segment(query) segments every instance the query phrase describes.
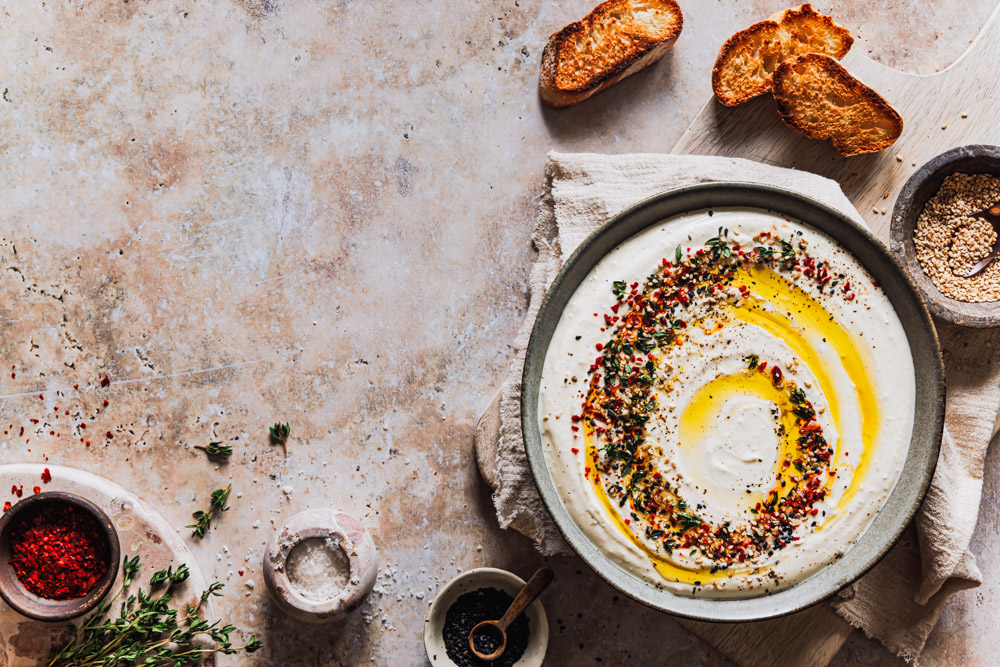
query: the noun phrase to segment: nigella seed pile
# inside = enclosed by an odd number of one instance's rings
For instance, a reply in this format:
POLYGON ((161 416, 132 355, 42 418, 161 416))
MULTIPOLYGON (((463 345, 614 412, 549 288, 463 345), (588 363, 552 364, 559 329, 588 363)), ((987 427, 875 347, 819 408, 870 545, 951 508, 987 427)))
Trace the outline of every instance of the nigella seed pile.
POLYGON ((947 177, 938 191, 927 203, 917 220, 914 241, 917 257, 924 271, 940 291, 947 296, 964 302, 1000 301, 1000 262, 994 262, 981 273, 971 278, 965 278, 975 264, 988 255, 998 237, 989 223, 975 215, 1000 201, 1000 178, 987 174, 971 174, 956 173, 947 177))
MULTIPOLYGON (((443 630, 443 634, 447 655, 453 663, 461 667, 511 667, 522 657, 527 647, 530 633, 527 617, 522 613, 506 628, 507 644, 503 654, 494 661, 488 662, 480 659, 473 654, 469 645, 469 632, 479 623, 486 620, 499 620, 513 601, 513 597, 493 587, 486 587, 462 595, 447 609, 443 630)), ((477 648, 488 655, 499 646, 494 645, 490 635, 477 636, 477 648)))
POLYGON ((758 246, 746 249, 728 238, 728 230, 723 230, 694 253, 677 248, 672 262, 664 258, 660 267, 642 283, 615 282, 612 288, 616 302, 603 317, 610 338, 596 347, 600 353, 589 369, 590 380, 581 413, 572 417, 572 430, 595 444, 588 448, 585 475, 625 512, 624 524, 649 547, 670 554, 679 549, 711 559, 713 572, 768 556, 798 539, 793 530, 819 514, 814 505, 827 496, 835 474, 830 464, 832 451, 805 390, 786 377, 782 368, 753 354, 746 356, 745 374, 763 374, 780 397, 779 407, 793 419, 794 431, 783 435, 793 443, 778 472, 774 486, 751 511, 752 521, 712 523, 700 517, 658 468, 664 451, 647 438, 647 424, 657 410, 657 388, 669 383, 670 366, 663 360, 673 347, 685 344, 689 327, 713 327, 712 321, 725 317, 725 308, 752 298, 744 282, 752 269, 785 273, 819 291, 851 301, 856 297, 851 285, 825 261, 817 260, 806 252, 806 243, 793 237, 786 240, 765 231, 754 238, 758 246))

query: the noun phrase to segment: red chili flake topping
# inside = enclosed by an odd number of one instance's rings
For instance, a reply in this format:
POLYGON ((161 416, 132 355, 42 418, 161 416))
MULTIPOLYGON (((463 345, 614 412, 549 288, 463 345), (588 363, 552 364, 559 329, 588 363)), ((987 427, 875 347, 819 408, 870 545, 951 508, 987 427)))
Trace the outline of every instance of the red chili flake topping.
POLYGON ((41 489, 40 486, 36 486, 34 487, 33 488, 33 492, 36 494, 40 493, 41 489))
POLYGON ((107 375, 101 380, 100 385, 102 387, 106 387, 110 385, 110 380, 108 376, 107 375))
POLYGON ((4 503, 3 510, 5 512, 11 509, 12 505, 9 501, 8 501, 4 503))
POLYGON ((18 517, 11 531, 11 547, 10 564, 21 583, 31 592, 46 599, 65 600, 85 596, 108 571, 109 546, 96 521, 81 509, 63 502, 48 502, 23 517, 18 517))
POLYGON ((113 435, 111 431, 107 431, 106 433, 106 437, 109 439, 113 439, 114 436, 113 435))
POLYGON ((11 494, 18 497, 22 497, 23 491, 23 484, 19 486, 17 485, 13 485, 11 490, 11 494))
POLYGON ((41 480, 45 483, 49 483, 52 478, 51 474, 48 468, 45 468, 41 474, 41 480))
MULTIPOLYGON (((787 435, 795 453, 779 463, 781 471, 765 502, 756 504, 752 521, 714 525, 699 518, 699 507, 689 507, 673 484, 656 470, 646 438, 646 423, 657 406, 656 387, 661 363, 653 348, 667 349, 685 343, 687 323, 680 317, 687 306, 707 296, 736 303, 752 295, 740 271, 749 265, 777 272, 802 272, 822 293, 839 274, 828 263, 809 256, 795 237, 785 240, 764 232, 753 239, 762 245, 746 253, 720 229, 719 236, 700 248, 676 249, 677 263, 666 262, 641 285, 633 282, 630 293, 624 298, 619 280, 612 291, 618 301, 605 317, 609 339, 602 341, 601 354, 590 367, 588 387, 580 417, 598 441, 598 450, 584 476, 601 487, 611 501, 631 517, 623 520, 638 537, 644 533, 646 541, 661 542, 665 550, 695 548, 714 562, 713 572, 739 562, 753 561, 795 541, 793 533, 827 494, 821 480, 835 475, 830 466, 832 450, 824 438, 814 409, 805 392, 784 376, 783 369, 750 354, 747 372, 767 373, 770 381, 785 394, 782 411, 795 417, 795 431, 787 435)), ((578 431, 575 418, 571 430, 578 431)))
POLYGON ((579 453, 579 449, 574 447, 575 448, 571 448, 572 453, 577 454, 579 453))

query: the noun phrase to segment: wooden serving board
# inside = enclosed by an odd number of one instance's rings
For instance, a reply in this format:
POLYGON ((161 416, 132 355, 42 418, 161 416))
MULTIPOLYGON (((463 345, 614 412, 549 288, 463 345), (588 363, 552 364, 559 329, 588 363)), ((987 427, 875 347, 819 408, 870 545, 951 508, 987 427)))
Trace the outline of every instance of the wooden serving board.
MULTIPOLYGON (((708 102, 671 151, 675 153, 740 157, 821 174, 837 181, 866 221, 874 234, 888 245, 892 207, 906 180, 919 166, 948 149, 967 144, 1000 144, 1000 9, 998 5, 969 49, 949 68, 929 76, 900 73, 865 57, 857 47, 841 63, 856 77, 885 96, 904 119, 904 130, 896 144, 880 153, 844 158, 828 143, 805 138, 782 124, 770 94, 731 109, 713 99, 708 102)), ((825 603, 791 616, 766 622, 743 624, 714 624, 678 619, 679 623, 742 667, 822 666, 828 664, 854 629, 825 603)))
POLYGON ((919 166, 947 149, 968 144, 1000 144, 1000 26, 1000 9, 998 5, 969 49, 948 69, 929 75, 913 75, 892 70, 864 56, 858 45, 840 62, 857 78, 886 97, 904 119, 903 133, 894 145, 879 153, 843 158, 829 143, 808 139, 782 124, 772 97, 768 93, 735 108, 726 107, 713 98, 704 107, 673 148, 672 153, 740 157, 813 172, 837 180, 878 238, 887 244, 892 205, 905 182, 919 166))

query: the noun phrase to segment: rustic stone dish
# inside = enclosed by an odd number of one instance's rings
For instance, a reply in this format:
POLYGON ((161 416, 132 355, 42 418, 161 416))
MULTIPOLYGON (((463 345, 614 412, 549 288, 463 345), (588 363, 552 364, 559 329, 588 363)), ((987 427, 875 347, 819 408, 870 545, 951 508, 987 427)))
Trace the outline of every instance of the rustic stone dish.
POLYGON ((78 495, 59 491, 34 494, 18 502, 0 518, 0 596, 12 608, 27 617, 35 620, 49 622, 63 622, 80 616, 92 610, 109 592, 118 575, 120 556, 120 544, 117 531, 110 518, 97 505, 78 495), (91 515, 101 528, 109 546, 109 560, 107 572, 88 594, 82 597, 65 600, 52 600, 40 597, 29 591, 23 586, 10 565, 10 529, 15 518, 42 505, 55 502, 70 504, 91 515))
POLYGON ((930 312, 941 318, 962 326, 986 328, 1000 325, 1000 301, 977 303, 959 301, 942 294, 923 270, 917 258, 913 237, 917 221, 927 202, 939 189, 946 177, 955 173, 985 173, 1000 177, 1000 147, 987 145, 969 145, 952 149, 937 156, 918 169, 907 181, 896 200, 891 221, 891 250, 906 269, 922 296, 930 312))
MULTIPOLYGON (((450 581, 438 592, 429 609, 424 626, 424 642, 428 660, 435 667, 446 667, 455 665, 447 655, 443 635, 443 630, 446 613, 453 603, 463 594, 483 588, 493 587, 515 597, 525 584, 524 580, 509 571, 493 568, 476 568, 461 573, 450 581)), ((548 624, 546 614, 540 600, 536 598, 524 612, 529 624, 529 636, 527 648, 516 664, 525 667, 539 667, 543 664, 548 642, 548 624)))
POLYGON ((310 509, 293 516, 287 523, 276 531, 266 549, 263 562, 265 584, 272 599, 279 608, 291 617, 300 621, 319 624, 339 620, 359 608, 374 587, 378 572, 378 564, 376 548, 371 536, 357 520, 347 514, 330 509, 310 509), (287 562, 292 550, 301 542, 311 538, 331 538, 337 542, 347 556, 350 570, 348 581, 338 595, 322 601, 312 600, 300 594, 287 575, 287 562))
POLYGON ((728 622, 764 620, 795 612, 827 598, 862 576, 886 554, 915 514, 923 498, 936 465, 943 427, 944 405, 944 376, 937 336, 929 314, 907 274, 887 250, 871 233, 834 209, 798 193, 773 187, 744 183, 710 183, 681 188, 652 197, 616 215, 586 239, 563 266, 543 301, 529 341, 522 380, 521 415, 527 457, 540 495, 564 537, 584 561, 612 586, 646 605, 670 613, 698 620, 728 622), (712 599, 674 595, 624 571, 587 539, 563 506, 546 465, 537 417, 538 390, 546 351, 565 304, 590 271, 608 252, 643 229, 685 212, 724 207, 746 207, 764 209, 793 217, 830 235, 856 256, 887 294, 905 330, 914 363, 916 391, 914 427, 909 449, 898 483, 869 528, 846 554, 808 579, 767 596, 752 598, 712 599))

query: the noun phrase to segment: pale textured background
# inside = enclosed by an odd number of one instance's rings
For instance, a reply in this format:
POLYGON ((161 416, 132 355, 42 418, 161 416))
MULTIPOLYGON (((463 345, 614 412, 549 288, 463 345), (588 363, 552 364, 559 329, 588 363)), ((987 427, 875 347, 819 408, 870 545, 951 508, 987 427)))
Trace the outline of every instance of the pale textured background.
MULTIPOLYGON (((507 370, 510 340, 523 318, 535 204, 547 150, 668 151, 710 94, 708 73, 718 47, 728 34, 787 5, 775 1, 683 0, 686 27, 674 50, 651 69, 566 112, 541 109, 536 92, 539 53, 548 34, 590 10, 590 1, 517 0, 376 2, 265 0, 0 0, 0 363, 18 367, 0 378, 0 462, 51 460, 102 474, 151 500, 179 528, 214 487, 233 481, 233 507, 207 539, 192 546, 205 572, 229 584, 217 609, 263 638, 267 648, 243 665, 422 664, 422 619, 433 592, 457 571, 484 564, 507 567, 527 576, 541 561, 524 539, 498 530, 470 451, 474 424, 507 370), (259 571, 261 550, 273 526, 301 509, 328 505, 352 512, 370 528, 381 551, 383 573, 372 599, 358 615, 333 627, 307 628, 286 621, 268 603, 259 571), (231 441, 238 454, 217 468, 188 446, 217 439, 231 441), (266 426, 278 419, 292 424, 289 458, 267 442, 266 426)), ((666 617, 619 597, 574 559, 556 560, 557 581, 545 599, 552 625, 551 664, 641 662, 716 665, 726 661, 666 617)), ((816 8, 833 11, 874 59, 902 70, 929 73, 959 57, 993 8, 993 0, 958 2, 852 0, 816 8)), ((987 582, 953 599, 922 658, 925 665, 996 665, 1000 454, 995 447, 988 458, 984 501, 974 548, 987 582)), ((834 663, 896 664, 878 644, 855 634, 834 663)))

